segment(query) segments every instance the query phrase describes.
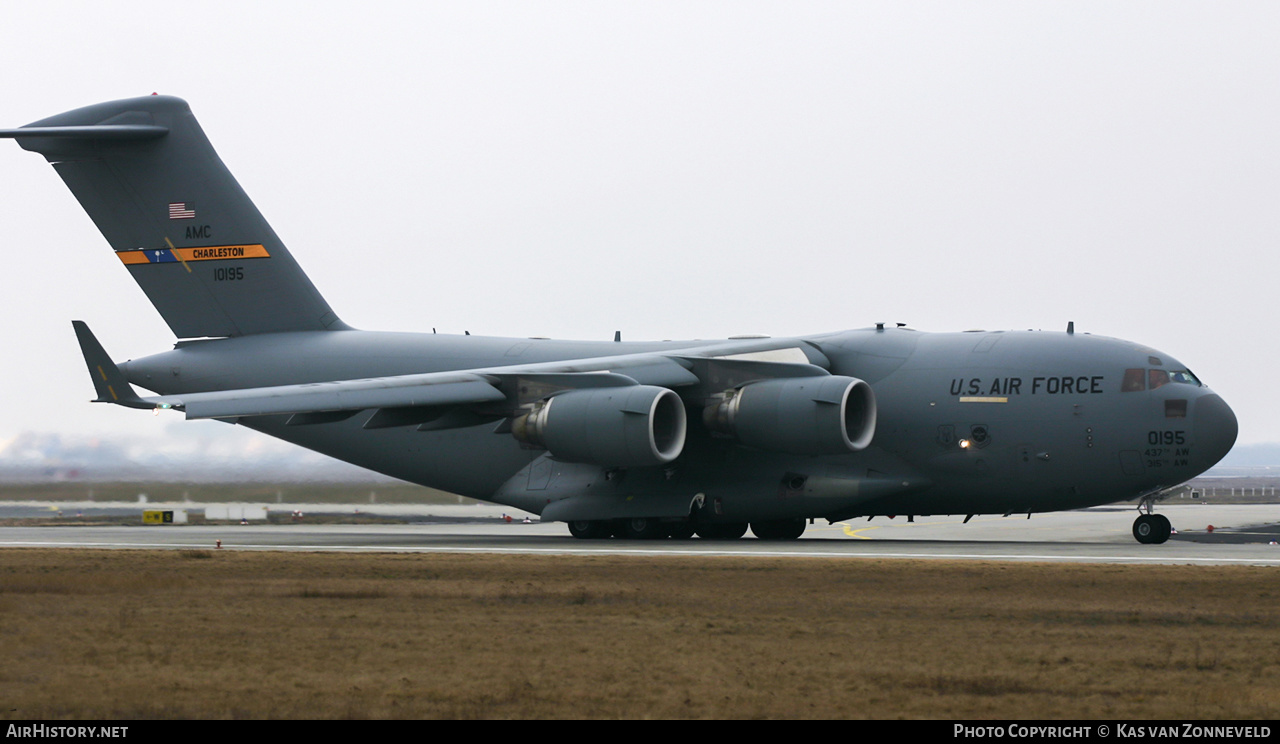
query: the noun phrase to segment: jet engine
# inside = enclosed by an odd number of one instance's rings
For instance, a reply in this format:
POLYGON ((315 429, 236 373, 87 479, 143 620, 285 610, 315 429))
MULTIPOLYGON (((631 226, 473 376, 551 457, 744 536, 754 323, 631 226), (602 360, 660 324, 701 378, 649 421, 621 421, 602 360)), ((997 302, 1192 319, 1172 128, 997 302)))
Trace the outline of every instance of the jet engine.
POLYGON ((653 386, 634 385, 572 390, 537 401, 528 412, 512 421, 512 434, 523 443, 547 449, 555 458, 573 462, 591 463, 607 467, 639 467, 666 464, 679 456, 684 446, 687 425, 685 409, 679 396, 669 389, 653 386))
POLYGON ((745 445, 766 450, 805 455, 841 454, 861 450, 869 445, 874 434, 876 418, 875 396, 869 384, 856 378, 835 375, 764 380, 747 384, 720 394, 703 412, 703 420, 711 431, 734 438, 745 445))

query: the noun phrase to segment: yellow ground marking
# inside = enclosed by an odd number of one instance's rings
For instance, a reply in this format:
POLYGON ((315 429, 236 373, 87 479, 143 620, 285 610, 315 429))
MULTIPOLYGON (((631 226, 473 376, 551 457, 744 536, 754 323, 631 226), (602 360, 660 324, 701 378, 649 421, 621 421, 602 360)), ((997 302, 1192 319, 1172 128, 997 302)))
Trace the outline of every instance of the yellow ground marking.
POLYGON ((856 529, 851 524, 843 524, 843 531, 846 536, 861 539, 867 540, 874 539, 860 533, 871 530, 880 529, 879 525, 861 527, 856 529))
MULTIPOLYGON (((851 537, 859 539, 870 540, 875 538, 862 533, 887 527, 906 528, 921 528, 954 526, 952 520, 945 518, 938 518, 931 521, 901 522, 890 520, 886 517, 880 517, 886 521, 876 524, 869 524, 859 527, 847 522, 839 522, 845 535, 851 537)), ((930 519, 928 516, 921 519, 930 519)))

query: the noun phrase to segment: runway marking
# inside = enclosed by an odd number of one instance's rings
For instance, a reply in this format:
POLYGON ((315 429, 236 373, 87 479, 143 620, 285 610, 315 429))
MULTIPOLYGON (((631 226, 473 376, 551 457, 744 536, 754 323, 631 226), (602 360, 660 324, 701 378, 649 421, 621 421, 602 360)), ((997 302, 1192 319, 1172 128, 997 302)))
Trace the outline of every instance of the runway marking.
MULTIPOLYGON (((285 545, 259 544, 248 543, 227 545, 225 540, 221 550, 272 550, 279 551, 348 552, 455 553, 597 555, 603 554, 653 556, 673 555, 678 556, 756 557, 887 558, 937 560, 999 560, 1090 563, 1215 564, 1280 565, 1280 559, 1118 555, 1108 556, 1071 556, 1043 554, 975 553, 955 553, 769 550, 682 549, 608 548, 597 546, 589 548, 524 548, 436 546, 285 545)), ((185 543, 125 543, 109 542, 72 544, 48 541, 0 541, 0 546, 17 547, 84 548, 119 548, 216 549, 209 545, 185 543)))
MULTIPOLYGON (((896 523, 891 520, 880 524, 868 525, 858 528, 848 522, 837 522, 836 524, 842 525, 844 535, 863 540, 872 540, 876 538, 860 534, 865 531, 886 528, 913 528, 917 529, 929 527, 939 527, 944 528, 956 526, 951 522, 938 520, 896 523)), ((994 520, 985 520, 979 519, 978 522, 989 522, 994 520)), ((1017 529, 1026 529, 1023 525, 1018 525, 1017 529)))

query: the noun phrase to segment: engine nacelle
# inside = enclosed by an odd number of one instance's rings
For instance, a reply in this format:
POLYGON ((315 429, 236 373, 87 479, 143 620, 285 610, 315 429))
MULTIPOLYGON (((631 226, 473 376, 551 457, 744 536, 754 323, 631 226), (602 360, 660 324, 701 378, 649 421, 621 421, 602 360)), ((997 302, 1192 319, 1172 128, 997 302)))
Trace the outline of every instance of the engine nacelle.
POLYGON ((869 445, 874 434, 877 410, 874 394, 869 384, 859 379, 842 376, 815 376, 760 381, 729 390, 719 396, 717 401, 703 409, 704 423, 714 432, 733 437, 743 444, 760 449, 806 455, 840 454, 861 450, 869 445))
POLYGON ((556 458, 573 462, 591 463, 607 467, 638 467, 660 465, 670 462, 680 455, 685 441, 687 422, 683 403, 677 394, 666 388, 640 385, 572 390, 537 401, 529 412, 516 418, 512 424, 512 434, 521 442, 546 449, 556 458))

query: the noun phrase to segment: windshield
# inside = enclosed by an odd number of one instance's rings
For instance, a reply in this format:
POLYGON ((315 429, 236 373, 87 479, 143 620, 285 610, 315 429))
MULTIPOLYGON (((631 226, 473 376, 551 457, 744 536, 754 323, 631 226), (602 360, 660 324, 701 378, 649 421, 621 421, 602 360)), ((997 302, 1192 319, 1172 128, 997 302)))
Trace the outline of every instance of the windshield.
POLYGON ((1188 370, 1167 371, 1162 369, 1153 369, 1133 368, 1126 370, 1122 382, 1122 392, 1130 392, 1148 390, 1154 390, 1169 384, 1187 384, 1199 387, 1203 385, 1195 375, 1188 370))

